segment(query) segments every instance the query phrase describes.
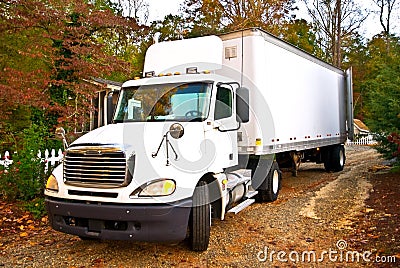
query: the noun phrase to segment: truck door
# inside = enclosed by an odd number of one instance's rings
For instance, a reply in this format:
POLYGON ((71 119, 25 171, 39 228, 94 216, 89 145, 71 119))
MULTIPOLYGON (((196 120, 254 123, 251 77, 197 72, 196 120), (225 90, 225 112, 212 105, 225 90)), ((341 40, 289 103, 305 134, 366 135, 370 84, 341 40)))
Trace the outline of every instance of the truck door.
POLYGON ((207 122, 205 134, 206 142, 206 147, 207 153, 211 153, 214 154, 213 162, 210 167, 210 171, 215 172, 220 172, 224 168, 225 168, 237 165, 238 161, 237 136, 237 131, 239 124, 236 119, 235 102, 235 95, 232 86, 223 84, 217 87, 213 95, 211 113, 214 113, 209 117, 214 119, 212 122, 207 122))

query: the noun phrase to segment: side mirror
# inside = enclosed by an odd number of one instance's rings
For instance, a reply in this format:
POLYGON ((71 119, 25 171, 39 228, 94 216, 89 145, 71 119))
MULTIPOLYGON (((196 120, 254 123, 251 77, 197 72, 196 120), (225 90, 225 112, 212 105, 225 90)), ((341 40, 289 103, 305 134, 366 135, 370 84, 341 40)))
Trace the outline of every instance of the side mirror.
POLYGON ((113 116, 114 112, 113 98, 113 94, 112 92, 108 94, 107 99, 107 105, 106 109, 107 113, 107 119, 106 121, 107 125, 112 123, 113 116))
POLYGON ((237 121, 242 123, 246 123, 249 122, 249 113, 250 115, 249 108, 249 89, 242 87, 241 87, 236 90, 236 109, 237 121))
POLYGON ((64 128, 60 127, 58 127, 55 132, 56 138, 60 140, 64 139, 65 137, 66 132, 65 132, 64 128))
POLYGON ((184 129, 182 125, 178 123, 174 123, 174 124, 170 126, 169 132, 171 136, 175 139, 180 139, 184 134, 184 129))
POLYGON ((58 127, 55 132, 56 138, 62 141, 63 143, 64 149, 65 151, 68 147, 68 144, 66 140, 66 133, 64 129, 65 128, 59 127, 58 127))

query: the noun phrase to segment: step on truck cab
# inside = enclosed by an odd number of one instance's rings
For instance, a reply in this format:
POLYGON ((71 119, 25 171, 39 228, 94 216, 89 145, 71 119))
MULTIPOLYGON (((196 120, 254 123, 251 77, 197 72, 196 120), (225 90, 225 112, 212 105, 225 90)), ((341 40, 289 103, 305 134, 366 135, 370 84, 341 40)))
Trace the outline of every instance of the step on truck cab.
POLYGON ((212 218, 224 219, 226 213, 237 213, 256 201, 276 201, 281 185, 281 172, 278 165, 289 159, 296 172, 300 160, 323 163, 328 171, 341 171, 345 163, 344 141, 352 135, 352 92, 351 71, 342 71, 259 29, 249 29, 218 36, 211 36, 175 41, 156 43, 149 48, 146 55, 143 78, 125 82, 120 92, 113 123, 90 132, 75 141, 67 148, 63 162, 53 172, 47 182, 45 193, 47 210, 52 227, 56 230, 84 238, 145 241, 177 241, 187 239, 192 250, 201 251, 208 247, 212 218))

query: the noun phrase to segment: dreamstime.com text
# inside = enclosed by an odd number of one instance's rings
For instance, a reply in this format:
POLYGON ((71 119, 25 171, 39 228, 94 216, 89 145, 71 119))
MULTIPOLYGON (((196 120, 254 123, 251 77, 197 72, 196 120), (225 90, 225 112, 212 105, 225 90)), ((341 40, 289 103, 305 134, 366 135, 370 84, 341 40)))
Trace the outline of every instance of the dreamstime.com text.
POLYGON ((283 263, 320 263, 324 262, 341 263, 360 263, 364 262, 369 263, 369 262, 380 263, 396 263, 396 256, 376 256, 370 251, 366 251, 362 252, 346 250, 347 248, 347 242, 343 240, 339 240, 336 244, 336 249, 323 250, 319 252, 315 251, 302 251, 304 252, 292 251, 289 252, 285 251, 278 251, 272 250, 267 247, 257 253, 257 257, 258 261, 263 262, 273 262, 275 261, 283 263))

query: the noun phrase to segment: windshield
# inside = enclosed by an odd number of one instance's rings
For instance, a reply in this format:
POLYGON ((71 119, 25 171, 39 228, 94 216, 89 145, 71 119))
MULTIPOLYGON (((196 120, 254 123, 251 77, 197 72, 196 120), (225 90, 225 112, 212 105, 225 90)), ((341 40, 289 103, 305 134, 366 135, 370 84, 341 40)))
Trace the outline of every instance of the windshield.
POLYGON ((183 84, 172 84, 154 85, 131 88, 124 88, 121 94, 113 122, 130 122, 134 121, 138 122, 155 121, 202 121, 206 119, 208 115, 212 84, 210 83, 187 83, 183 84))

